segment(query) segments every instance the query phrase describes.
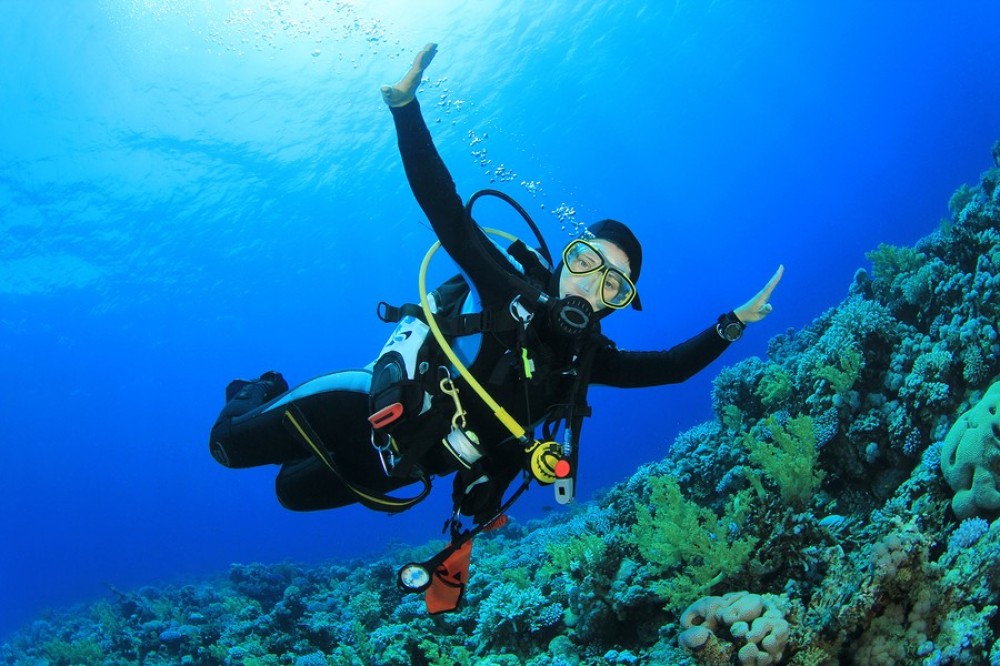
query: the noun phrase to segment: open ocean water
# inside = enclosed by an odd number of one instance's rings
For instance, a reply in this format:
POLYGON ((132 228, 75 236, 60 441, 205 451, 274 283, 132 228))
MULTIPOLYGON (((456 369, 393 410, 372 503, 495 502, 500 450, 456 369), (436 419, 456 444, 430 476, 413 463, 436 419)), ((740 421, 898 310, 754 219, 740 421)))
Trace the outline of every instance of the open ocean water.
MULTIPOLYGON (((707 371, 683 385, 636 391, 592 390, 595 413, 584 434, 580 495, 585 498, 662 456, 677 432, 711 417, 710 380, 722 365, 765 352, 770 336, 805 325, 843 298, 854 274, 878 243, 908 244, 936 229, 953 191, 993 164, 989 150, 1000 137, 1000 5, 994 2, 628 2, 224 0, 0 0, 0 352, 3 393, 0 421, 0 637, 35 617, 42 609, 100 597, 109 591, 226 570, 231 562, 311 561, 379 552, 394 539, 417 544, 437 536, 450 506, 448 480, 425 505, 392 519, 356 508, 305 515, 283 511, 272 496, 274 469, 226 470, 208 456, 207 437, 229 379, 278 368, 292 383, 370 362, 392 328, 375 319, 375 303, 415 298, 418 261, 434 240, 408 190, 378 86, 396 80, 425 41, 441 44, 419 97, 438 145, 464 195, 489 186, 502 188, 526 205, 556 248, 567 240, 566 210, 583 223, 610 216, 630 224, 645 246, 641 313, 628 311, 609 320, 605 329, 625 349, 659 349, 679 342, 752 295, 782 262, 787 272, 773 299, 775 312, 707 371)), ((517 521, 546 514, 554 506, 549 490, 535 488, 512 512, 517 521)), ((528 234, 513 216, 498 207, 480 221, 528 234)))

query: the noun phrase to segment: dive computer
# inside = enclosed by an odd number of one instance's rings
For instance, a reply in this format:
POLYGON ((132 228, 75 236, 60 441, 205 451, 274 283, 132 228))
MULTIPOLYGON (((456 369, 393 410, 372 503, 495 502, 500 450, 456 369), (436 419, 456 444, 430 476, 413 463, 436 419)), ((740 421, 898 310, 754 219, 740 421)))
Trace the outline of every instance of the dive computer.
POLYGON ((746 326, 732 311, 731 312, 720 315, 717 324, 716 329, 720 337, 729 342, 734 342, 740 339, 746 326))

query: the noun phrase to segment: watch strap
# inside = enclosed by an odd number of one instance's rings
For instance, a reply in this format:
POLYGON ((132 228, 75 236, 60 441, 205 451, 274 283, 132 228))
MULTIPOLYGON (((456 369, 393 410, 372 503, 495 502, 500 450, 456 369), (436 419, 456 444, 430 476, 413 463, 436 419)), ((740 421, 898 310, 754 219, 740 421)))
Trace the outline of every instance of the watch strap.
POLYGON ((739 339, 746 328, 746 324, 744 323, 736 316, 734 310, 720 315, 717 321, 716 330, 720 337, 729 342, 734 342, 739 339))

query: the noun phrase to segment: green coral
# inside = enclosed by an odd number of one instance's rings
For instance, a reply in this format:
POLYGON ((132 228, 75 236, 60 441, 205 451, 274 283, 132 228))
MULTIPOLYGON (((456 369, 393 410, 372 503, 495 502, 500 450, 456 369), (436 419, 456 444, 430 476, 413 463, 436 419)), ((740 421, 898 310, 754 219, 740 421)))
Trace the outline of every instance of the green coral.
POLYGON ((783 404, 791 395, 793 387, 790 375, 777 364, 768 363, 755 390, 756 395, 765 409, 772 410, 783 404))
POLYGON ((104 657, 103 651, 98 643, 93 640, 79 640, 69 641, 56 639, 46 643, 41 651, 53 666, 84 666, 88 664, 101 663, 104 657))
POLYGON ((852 347, 848 347, 840 351, 835 364, 821 366, 816 369, 816 377, 827 381, 834 390, 835 395, 843 395, 852 389, 859 378, 864 364, 864 357, 860 352, 852 347))
POLYGON ((874 279, 891 285, 897 276, 909 273, 920 267, 927 260, 925 255, 911 247, 897 246, 881 243, 876 250, 866 253, 866 257, 872 264, 874 279))
POLYGON ((949 210, 953 216, 957 216, 973 199, 976 193, 976 189, 971 187, 967 184, 962 183, 959 187, 953 194, 948 203, 949 210))
POLYGON ((447 645, 442 644, 439 637, 427 637, 420 641, 418 648, 425 658, 428 666, 466 666, 471 664, 478 663, 469 649, 463 646, 447 645))
POLYGON ((920 304, 922 299, 928 299, 933 292, 933 281, 940 278, 942 274, 942 267, 938 261, 931 262, 934 266, 928 266, 928 255, 913 248, 880 244, 878 248, 865 256, 872 262, 874 280, 873 285, 875 294, 885 303, 906 303, 912 306, 920 304))
POLYGON ((636 505, 636 523, 631 530, 630 541, 647 561, 661 574, 671 573, 654 582, 651 590, 665 601, 666 609, 678 610, 711 587, 742 570, 748 562, 757 542, 752 536, 737 538, 733 535, 743 526, 737 521, 745 516, 736 503, 746 499, 741 495, 730 502, 724 515, 720 517, 710 509, 701 507, 683 497, 678 482, 671 476, 651 476, 649 480, 650 506, 636 505))
POLYGON ((596 566, 604 557, 607 545, 603 537, 592 533, 586 533, 581 535, 574 536, 564 543, 553 542, 546 545, 546 552, 549 556, 549 561, 543 565, 539 573, 543 580, 562 573, 567 573, 571 578, 579 579, 596 566))
POLYGON ((741 431, 743 423, 743 414, 739 407, 732 404, 723 406, 721 413, 721 422, 724 427, 735 432, 741 431))
POLYGON ((748 433, 744 437, 744 444, 748 450, 751 462, 758 466, 765 476, 776 484, 783 501, 796 510, 804 510, 813 498, 825 475, 823 471, 817 469, 818 453, 812 418, 806 414, 789 420, 784 427, 772 417, 765 422, 775 443, 763 441, 748 433))
MULTIPOLYGON (((506 568, 500 574, 503 581, 512 583, 518 587, 524 589, 532 584, 532 570, 525 566, 506 568)), ((542 573, 548 565, 543 565, 542 569, 538 571, 541 577, 542 573)))

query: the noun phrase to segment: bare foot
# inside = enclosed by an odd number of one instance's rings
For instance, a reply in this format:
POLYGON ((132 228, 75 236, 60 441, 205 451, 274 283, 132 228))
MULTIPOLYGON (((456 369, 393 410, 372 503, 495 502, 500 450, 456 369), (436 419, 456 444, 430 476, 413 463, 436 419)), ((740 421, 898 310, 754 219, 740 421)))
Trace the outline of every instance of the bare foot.
POLYGON ((382 98, 389 107, 401 107, 412 101, 415 97, 416 90, 422 78, 423 72, 436 55, 437 43, 428 43, 416 56, 408 72, 395 84, 391 86, 385 85, 381 87, 382 98))

